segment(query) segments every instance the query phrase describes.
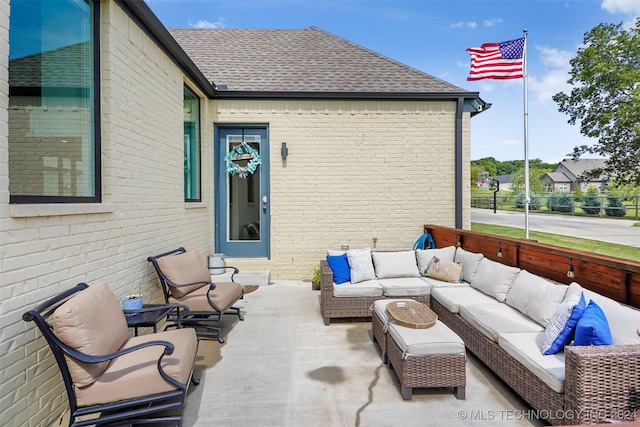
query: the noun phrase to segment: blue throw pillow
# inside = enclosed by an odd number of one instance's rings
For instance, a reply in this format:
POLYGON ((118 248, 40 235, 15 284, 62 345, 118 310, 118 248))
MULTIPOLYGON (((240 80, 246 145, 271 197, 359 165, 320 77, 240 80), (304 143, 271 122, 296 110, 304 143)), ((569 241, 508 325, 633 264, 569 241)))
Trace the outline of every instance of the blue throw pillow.
POLYGON ((612 345, 612 338, 608 322, 604 313, 600 307, 592 300, 589 303, 582 316, 578 321, 575 334, 574 345, 578 346, 601 345, 612 345))
POLYGON ((327 261, 333 273, 334 283, 339 284, 345 283, 350 281, 350 270, 348 262, 346 253, 344 254, 335 256, 331 256, 327 255, 327 261))
POLYGON ((582 291, 580 294, 576 294, 562 302, 545 328, 545 335, 542 346, 543 354, 546 355, 555 354, 563 350, 574 338, 576 326, 586 307, 586 302, 582 291))

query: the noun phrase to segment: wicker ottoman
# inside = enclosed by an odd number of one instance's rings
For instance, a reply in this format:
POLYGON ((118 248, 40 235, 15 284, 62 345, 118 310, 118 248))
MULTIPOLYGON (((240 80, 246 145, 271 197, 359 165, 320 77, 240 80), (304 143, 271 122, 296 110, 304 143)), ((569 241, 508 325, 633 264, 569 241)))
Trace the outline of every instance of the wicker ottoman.
POLYGON ((466 356, 464 343, 460 337, 443 323, 438 320, 433 327, 422 329, 404 327, 394 323, 388 323, 386 349, 390 367, 395 371, 401 385, 401 393, 404 400, 412 400, 412 388, 430 388, 453 387, 456 398, 465 399, 466 373, 466 356))
POLYGON ((382 361, 386 364, 388 361, 386 345, 387 339, 387 330, 389 322, 393 322, 393 319, 386 308, 389 303, 394 302, 409 301, 409 299, 382 299, 374 302, 372 309, 372 331, 374 342, 377 342, 381 352, 382 361))

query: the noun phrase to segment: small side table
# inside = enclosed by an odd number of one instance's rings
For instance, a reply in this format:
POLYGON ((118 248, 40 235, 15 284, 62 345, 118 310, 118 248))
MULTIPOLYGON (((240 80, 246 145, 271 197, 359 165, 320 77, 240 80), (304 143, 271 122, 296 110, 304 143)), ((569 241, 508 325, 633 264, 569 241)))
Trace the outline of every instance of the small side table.
POLYGON ((142 310, 128 311, 123 309, 128 327, 133 327, 134 329, 135 336, 138 336, 138 328, 143 327, 153 327, 154 333, 157 332, 157 323, 167 316, 172 310, 178 310, 181 308, 186 309, 185 306, 173 304, 144 304, 142 310))

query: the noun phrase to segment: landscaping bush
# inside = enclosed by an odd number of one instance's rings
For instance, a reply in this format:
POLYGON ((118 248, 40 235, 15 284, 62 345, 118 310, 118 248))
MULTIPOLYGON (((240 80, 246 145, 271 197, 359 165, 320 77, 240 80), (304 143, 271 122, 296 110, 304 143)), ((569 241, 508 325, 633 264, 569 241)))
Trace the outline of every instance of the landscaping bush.
POLYGON ((582 209, 584 213, 592 215, 599 214, 601 210, 601 199, 597 188, 593 187, 589 187, 588 191, 587 191, 582 205, 582 209))
POLYGON ((569 193, 558 193, 556 192, 549 195, 547 201, 547 206, 549 211, 564 212, 572 212, 573 208, 573 196, 569 193))
MULTIPOLYGON (((530 198, 531 200, 529 204, 529 210, 536 210, 540 209, 541 197, 530 193, 530 198)), ((523 209, 525 208, 525 193, 521 192, 516 196, 515 200, 515 204, 516 208, 523 209)))
POLYGON ((623 204, 623 198, 616 196, 607 196, 607 207, 605 207, 605 215, 613 217, 624 217, 626 214, 626 208, 623 204))

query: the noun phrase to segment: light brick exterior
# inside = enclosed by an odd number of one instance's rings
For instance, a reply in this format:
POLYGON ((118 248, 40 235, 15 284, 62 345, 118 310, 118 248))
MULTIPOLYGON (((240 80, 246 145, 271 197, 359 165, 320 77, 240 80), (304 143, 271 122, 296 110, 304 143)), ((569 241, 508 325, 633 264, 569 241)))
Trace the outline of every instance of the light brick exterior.
MULTIPOLYGON (((411 248, 425 222, 453 226, 455 222, 455 101, 217 101, 202 99, 202 203, 185 203, 183 191, 183 72, 114 1, 101 1, 102 180, 103 204, 9 205, 8 150, 8 0, 0 1, 0 250, 0 426, 44 426, 53 420, 67 405, 56 363, 34 325, 21 320, 22 313, 50 296, 81 282, 93 283, 107 282, 118 298, 140 287, 148 302, 161 300, 160 290, 146 257, 180 246, 197 249, 204 255, 213 252, 213 192, 213 124, 265 124, 269 125, 270 155, 271 259, 230 259, 226 261, 245 270, 271 270, 273 279, 311 279, 313 270, 328 249, 370 247, 382 250, 411 248), (283 162, 280 157, 280 142, 287 142, 290 156, 283 162)), ((469 228, 469 169, 463 171, 463 227, 469 228)), ((463 113, 463 165, 469 165, 469 113, 463 113)))

